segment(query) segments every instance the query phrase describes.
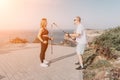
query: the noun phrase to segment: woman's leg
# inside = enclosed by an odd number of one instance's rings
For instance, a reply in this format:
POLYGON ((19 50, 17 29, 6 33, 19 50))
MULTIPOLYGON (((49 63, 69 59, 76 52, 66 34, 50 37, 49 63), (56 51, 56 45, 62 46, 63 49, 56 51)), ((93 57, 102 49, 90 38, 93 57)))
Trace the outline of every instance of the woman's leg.
POLYGON ((45 54, 48 47, 48 44, 45 44, 44 47, 43 53, 44 52, 43 56, 43 60, 45 60, 45 54))
POLYGON ((47 49, 48 45, 49 44, 45 44, 41 43, 41 51, 40 56, 40 60, 43 64, 43 60, 45 59, 45 53, 47 49))

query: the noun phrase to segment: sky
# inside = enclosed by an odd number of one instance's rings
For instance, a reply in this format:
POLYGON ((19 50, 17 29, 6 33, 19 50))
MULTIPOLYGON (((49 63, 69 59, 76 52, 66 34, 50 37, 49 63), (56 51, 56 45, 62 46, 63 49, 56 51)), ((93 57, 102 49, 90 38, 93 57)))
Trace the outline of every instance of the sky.
POLYGON ((87 28, 94 29, 104 29, 118 26, 119 24, 120 26, 120 0, 0 0, 0 30, 35 30, 39 29, 40 20, 44 17, 47 18, 48 22, 48 28, 50 28, 52 23, 56 23, 60 28, 65 29, 73 29, 74 27, 73 20, 75 17, 76 16, 80 16, 82 20, 82 24, 87 28))

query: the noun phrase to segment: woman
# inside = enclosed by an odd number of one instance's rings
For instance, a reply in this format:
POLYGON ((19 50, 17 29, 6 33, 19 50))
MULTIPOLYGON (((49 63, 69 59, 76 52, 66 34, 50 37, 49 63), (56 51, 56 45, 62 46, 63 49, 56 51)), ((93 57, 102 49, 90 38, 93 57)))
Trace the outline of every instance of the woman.
POLYGON ((38 35, 38 39, 39 39, 41 43, 41 47, 40 58, 41 63, 40 66, 43 67, 48 67, 48 64, 49 62, 45 60, 45 53, 47 49, 48 45, 48 40, 50 40, 52 39, 48 36, 49 32, 47 29, 47 19, 46 18, 42 18, 40 25, 40 30, 38 35))

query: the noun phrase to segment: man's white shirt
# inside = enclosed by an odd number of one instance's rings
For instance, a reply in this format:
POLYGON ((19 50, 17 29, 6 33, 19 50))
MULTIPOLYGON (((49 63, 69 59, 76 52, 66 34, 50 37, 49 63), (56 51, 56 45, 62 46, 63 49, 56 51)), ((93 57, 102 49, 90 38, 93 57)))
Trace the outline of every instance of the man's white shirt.
POLYGON ((87 40, 86 36, 85 29, 82 24, 79 24, 77 27, 76 31, 74 31, 78 34, 80 34, 80 36, 76 37, 76 42, 79 44, 87 44, 87 40))

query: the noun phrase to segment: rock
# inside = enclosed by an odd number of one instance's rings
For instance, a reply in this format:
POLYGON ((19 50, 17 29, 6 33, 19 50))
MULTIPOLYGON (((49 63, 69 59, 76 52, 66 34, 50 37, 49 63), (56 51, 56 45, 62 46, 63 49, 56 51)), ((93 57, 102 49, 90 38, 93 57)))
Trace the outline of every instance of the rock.
POLYGON ((101 56, 96 56, 94 60, 93 59, 93 63, 95 63, 99 61, 100 60, 105 60, 105 58, 101 56))
POLYGON ((106 71, 105 73, 105 71, 101 71, 97 73, 94 79, 95 80, 104 80, 105 76, 106 71))

